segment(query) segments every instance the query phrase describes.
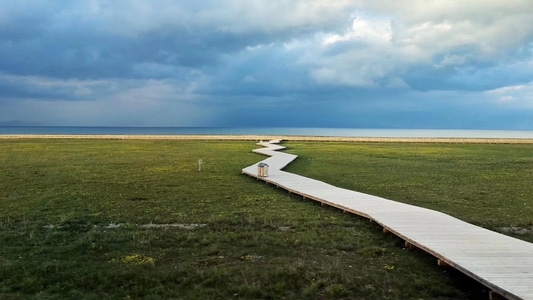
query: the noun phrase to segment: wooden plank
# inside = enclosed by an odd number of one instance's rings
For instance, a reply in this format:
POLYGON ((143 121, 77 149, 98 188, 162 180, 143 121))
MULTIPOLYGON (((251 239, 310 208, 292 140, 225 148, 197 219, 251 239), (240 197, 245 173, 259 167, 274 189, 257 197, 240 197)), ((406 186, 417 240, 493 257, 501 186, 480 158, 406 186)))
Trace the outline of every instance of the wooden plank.
MULTIPOLYGON (((435 256, 439 264, 453 267, 483 284, 493 291, 493 295, 497 295, 512 299, 533 299, 533 244, 491 231, 465 222, 443 213, 402 203, 379 197, 336 187, 320 181, 281 171, 298 156, 280 152, 284 147, 271 142, 260 143, 263 148, 253 151, 270 157, 263 161, 270 166, 269 176, 260 179, 304 197, 366 218, 381 225, 384 232, 390 232, 404 239, 407 248, 417 247, 435 256)), ((243 169, 242 172, 250 176, 257 177, 257 166, 253 165, 243 169)))

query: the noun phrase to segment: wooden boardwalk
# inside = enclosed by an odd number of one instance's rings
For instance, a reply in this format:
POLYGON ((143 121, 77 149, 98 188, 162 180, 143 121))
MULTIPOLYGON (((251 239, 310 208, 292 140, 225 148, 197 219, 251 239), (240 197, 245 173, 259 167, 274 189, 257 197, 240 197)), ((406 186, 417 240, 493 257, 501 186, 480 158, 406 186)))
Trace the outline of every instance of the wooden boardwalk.
POLYGON ((465 222, 443 213, 333 186, 323 182, 283 171, 281 170, 298 156, 276 151, 285 147, 278 145, 279 141, 259 143, 265 147, 253 151, 270 157, 262 161, 269 166, 267 177, 258 177, 258 165, 253 165, 242 169, 243 173, 265 181, 288 191, 339 209, 365 217, 381 225, 385 232, 390 232, 405 240, 406 247, 417 247, 435 256, 439 264, 453 267, 481 283, 491 290, 491 298, 503 297, 509 299, 533 299, 533 244, 491 231, 465 222))

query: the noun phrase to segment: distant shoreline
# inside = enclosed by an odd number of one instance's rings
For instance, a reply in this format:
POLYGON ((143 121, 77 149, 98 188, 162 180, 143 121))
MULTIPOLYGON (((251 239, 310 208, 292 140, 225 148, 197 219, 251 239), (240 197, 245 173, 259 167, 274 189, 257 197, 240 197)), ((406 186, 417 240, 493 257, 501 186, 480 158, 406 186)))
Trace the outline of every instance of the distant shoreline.
POLYGON ((90 139, 113 140, 208 140, 231 141, 251 141, 272 140, 295 141, 312 141, 335 142, 385 143, 458 143, 481 144, 533 144, 533 138, 453 138, 447 137, 443 138, 429 137, 346 137, 324 136, 298 136, 276 135, 124 135, 116 134, 102 135, 94 134, 82 135, 48 134, 2 134, 0 139, 90 139))

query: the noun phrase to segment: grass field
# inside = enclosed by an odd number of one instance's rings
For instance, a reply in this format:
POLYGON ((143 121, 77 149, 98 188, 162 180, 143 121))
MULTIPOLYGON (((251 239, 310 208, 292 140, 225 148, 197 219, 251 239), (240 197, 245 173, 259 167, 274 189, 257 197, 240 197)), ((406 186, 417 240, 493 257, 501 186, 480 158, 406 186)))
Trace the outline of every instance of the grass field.
MULTIPOLYGON (((478 297, 484 292, 478 285, 452 270, 437 267, 433 258, 423 253, 402 249, 400 239, 382 233, 379 228, 363 219, 305 201, 240 174, 242 168, 263 158, 251 153, 254 144, 247 142, 185 141, 0 139, 0 299, 228 299, 465 299, 478 297), (199 157, 204 161, 201 173, 196 168, 199 157)), ((288 151, 301 156, 288 170, 335 184, 399 200, 440 209, 475 223, 494 228, 531 226, 531 182, 533 167, 529 146, 489 145, 437 145, 302 143, 290 142, 288 151)), ((519 236, 531 241, 531 234, 519 236)))
POLYGON ((405 144, 290 143, 288 152, 300 155, 298 159, 285 170, 331 183, 337 186, 375 195, 444 212, 474 224, 533 242, 533 145, 477 144, 405 144))

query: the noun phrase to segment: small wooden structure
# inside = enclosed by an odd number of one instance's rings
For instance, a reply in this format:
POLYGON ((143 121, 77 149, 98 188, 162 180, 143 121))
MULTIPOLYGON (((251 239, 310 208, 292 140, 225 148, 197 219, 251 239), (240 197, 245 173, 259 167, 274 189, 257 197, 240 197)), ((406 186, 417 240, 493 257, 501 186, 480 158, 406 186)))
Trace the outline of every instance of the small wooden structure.
POLYGON ((265 163, 262 162, 258 164, 258 177, 268 177, 268 171, 269 165, 265 163))

